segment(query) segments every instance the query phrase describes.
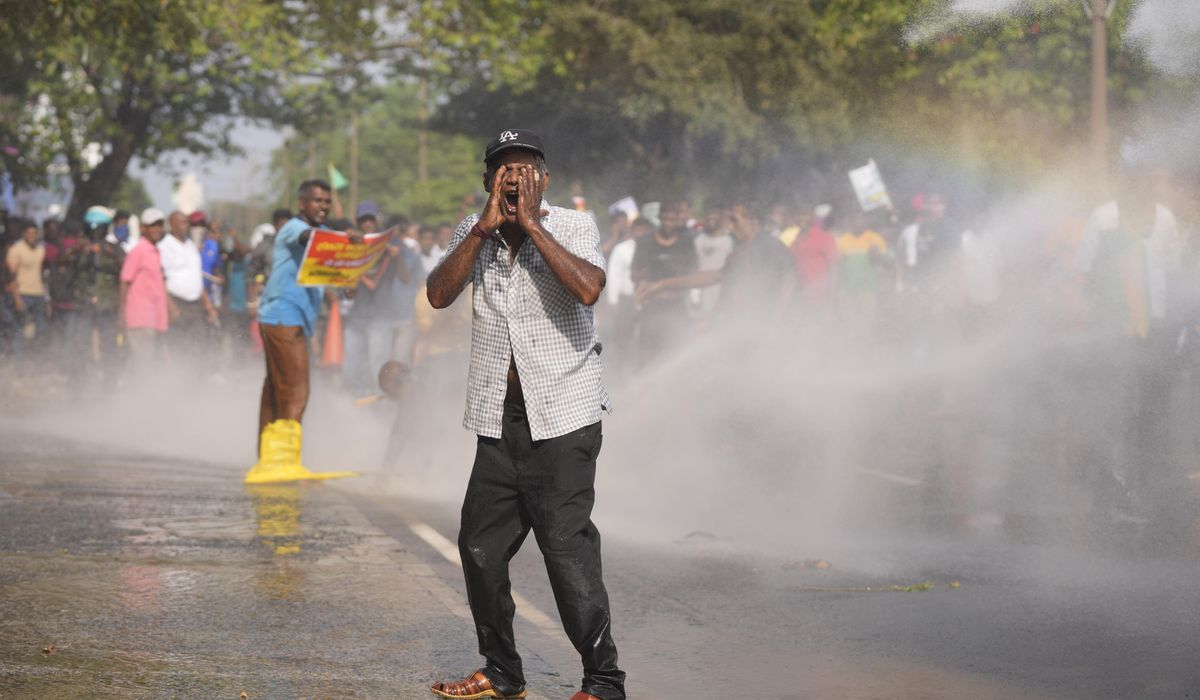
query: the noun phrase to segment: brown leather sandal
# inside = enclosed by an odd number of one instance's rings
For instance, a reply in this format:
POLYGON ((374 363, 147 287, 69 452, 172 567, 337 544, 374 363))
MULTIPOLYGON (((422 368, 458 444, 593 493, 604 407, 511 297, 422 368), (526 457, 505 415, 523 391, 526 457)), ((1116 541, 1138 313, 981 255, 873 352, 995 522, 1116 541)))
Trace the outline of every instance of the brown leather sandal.
POLYGON ((470 700, 482 698, 511 699, 515 700, 527 697, 527 691, 523 690, 511 695, 503 695, 494 689, 490 681, 481 670, 477 670, 467 678, 460 681, 440 681, 432 685, 430 689, 433 694, 439 697, 461 700, 470 700))

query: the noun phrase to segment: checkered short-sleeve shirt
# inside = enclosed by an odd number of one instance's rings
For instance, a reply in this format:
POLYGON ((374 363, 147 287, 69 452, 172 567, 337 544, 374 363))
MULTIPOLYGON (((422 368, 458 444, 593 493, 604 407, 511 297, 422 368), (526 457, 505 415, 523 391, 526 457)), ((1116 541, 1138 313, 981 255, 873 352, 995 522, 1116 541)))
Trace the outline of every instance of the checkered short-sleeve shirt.
MULTIPOLYGON (((501 438, 503 402, 507 389, 507 373, 511 356, 515 361, 522 387, 533 440, 553 438, 597 422, 609 407, 609 398, 601 380, 601 343, 595 331, 592 308, 579 302, 563 287, 531 240, 522 244, 514 261, 506 244, 497 238, 486 241, 472 270, 473 317, 472 344, 464 427, 483 437, 501 438)), ((589 214, 542 204, 550 213, 541 220, 544 228, 572 254, 605 270, 597 225, 589 214)), ((459 224, 447 249, 446 257, 468 236, 479 215, 471 215, 459 224)))

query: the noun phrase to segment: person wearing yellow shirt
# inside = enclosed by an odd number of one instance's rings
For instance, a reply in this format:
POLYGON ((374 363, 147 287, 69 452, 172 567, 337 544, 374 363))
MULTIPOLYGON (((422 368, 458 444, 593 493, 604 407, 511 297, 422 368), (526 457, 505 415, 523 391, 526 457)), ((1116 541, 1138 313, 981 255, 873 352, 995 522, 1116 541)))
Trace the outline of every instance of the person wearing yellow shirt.
POLYGON ((867 331, 873 326, 883 274, 888 267, 891 255, 886 241, 881 235, 870 228, 865 214, 858 213, 852 217, 850 230, 837 236, 838 261, 837 276, 844 316, 848 323, 867 331))

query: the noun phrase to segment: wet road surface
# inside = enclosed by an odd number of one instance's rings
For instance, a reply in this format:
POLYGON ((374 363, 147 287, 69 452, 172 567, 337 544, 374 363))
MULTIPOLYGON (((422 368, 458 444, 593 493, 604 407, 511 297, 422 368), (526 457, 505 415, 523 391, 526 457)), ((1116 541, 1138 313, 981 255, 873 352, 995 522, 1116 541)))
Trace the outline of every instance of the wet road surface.
MULTIPOLYGON (((0 454, 0 698, 309 698, 425 698, 428 682, 469 671, 479 664, 454 553, 457 505, 403 497, 380 476, 326 484, 248 488, 240 484, 241 466, 180 461, 8 432, 0 454)), ((631 699, 723 698, 1197 698, 1200 691, 1200 564, 1185 556, 1136 557, 964 536, 914 539, 889 531, 840 549, 827 570, 771 551, 754 551, 717 536, 680 532, 676 539, 637 541, 622 535, 605 538, 605 570, 631 699)), ((512 564, 519 615, 516 625, 534 699, 568 698, 578 685, 577 659, 563 636, 533 538, 512 564)))

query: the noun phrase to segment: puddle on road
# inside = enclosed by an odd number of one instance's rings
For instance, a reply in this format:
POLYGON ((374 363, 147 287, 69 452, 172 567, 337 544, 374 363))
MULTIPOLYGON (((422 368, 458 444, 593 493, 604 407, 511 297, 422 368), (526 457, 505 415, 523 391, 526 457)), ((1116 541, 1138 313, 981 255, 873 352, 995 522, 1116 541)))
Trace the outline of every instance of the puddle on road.
MULTIPOLYGON (((52 548, 30 551, 18 545, 0 554, 0 693, 48 699, 90 697, 238 697, 251 677, 260 681, 249 697, 359 696, 364 682, 346 676, 357 671, 335 660, 355 657, 341 647, 357 643, 346 629, 361 612, 346 609, 355 596, 379 595, 358 581, 363 566, 385 563, 362 559, 365 550, 355 544, 363 535, 322 513, 336 507, 323 503, 316 514, 305 514, 314 491, 305 486, 278 485, 237 488, 221 485, 225 492, 199 499, 177 491, 172 498, 124 497, 89 494, 86 487, 57 493, 42 482, 35 495, 74 508, 79 535, 52 548), (280 679, 261 687, 276 667, 280 679)), ((385 677, 383 669, 366 677, 385 677)))

